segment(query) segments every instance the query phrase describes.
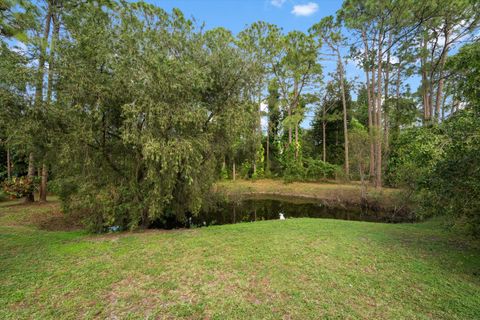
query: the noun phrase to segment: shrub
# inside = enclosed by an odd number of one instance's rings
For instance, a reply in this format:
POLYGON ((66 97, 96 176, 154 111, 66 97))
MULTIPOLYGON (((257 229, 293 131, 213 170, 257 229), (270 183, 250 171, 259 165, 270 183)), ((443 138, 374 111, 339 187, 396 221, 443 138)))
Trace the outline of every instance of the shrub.
POLYGON ((303 165, 302 159, 295 159, 295 149, 293 145, 290 145, 290 147, 287 147, 284 151, 281 158, 281 162, 283 170, 283 177, 286 182, 292 182, 294 181, 303 180, 304 178, 305 169, 303 165))
POLYGON ((304 168, 305 166, 304 175, 304 180, 315 181, 326 179, 334 179, 341 170, 338 166, 321 160, 310 158, 306 158, 304 161, 304 168))
POLYGON ((462 221, 467 224, 472 234, 480 238, 480 137, 478 129, 480 125, 480 118, 471 110, 465 110, 457 113, 444 123, 445 140, 444 155, 435 165, 427 182, 423 187, 425 191, 422 203, 422 208, 425 213, 430 214, 443 213, 455 218, 455 222, 462 221))
POLYGON ((33 192, 37 189, 38 181, 35 179, 33 180, 27 177, 14 177, 9 180, 5 180, 2 185, 5 193, 12 199, 24 197, 33 192))
POLYGON ((228 180, 229 177, 227 167, 226 165, 223 165, 220 172, 220 179, 223 180, 228 180))
POLYGON ((239 176, 242 178, 246 179, 250 178, 253 173, 253 168, 252 164, 248 161, 244 161, 241 165, 239 169, 239 176))
POLYGON ((287 149, 282 156, 283 177, 286 182, 301 181, 318 181, 328 179, 334 179, 341 174, 342 171, 340 167, 321 160, 308 157, 295 159, 295 152, 293 146, 292 148, 287 149))
POLYGON ((438 128, 433 128, 423 127, 421 128, 413 128, 404 130, 392 143, 391 148, 392 151, 389 158, 387 167, 386 178, 388 184, 397 187, 407 187, 411 189, 417 189, 426 184, 436 164, 443 156, 443 147, 446 140, 438 128))
POLYGON ((1 189, 0 191, 0 202, 5 201, 7 200, 7 196, 1 189))
POLYGON ((134 195, 126 187, 109 185, 98 191, 92 184, 82 184, 71 189, 76 191, 75 193, 68 195, 61 194, 61 198, 66 197, 67 201, 64 202, 64 209, 67 214, 82 216, 84 225, 89 231, 99 233, 107 231, 114 227, 119 227, 120 230, 135 229, 141 222, 145 210, 142 210, 141 205, 135 203, 134 195))

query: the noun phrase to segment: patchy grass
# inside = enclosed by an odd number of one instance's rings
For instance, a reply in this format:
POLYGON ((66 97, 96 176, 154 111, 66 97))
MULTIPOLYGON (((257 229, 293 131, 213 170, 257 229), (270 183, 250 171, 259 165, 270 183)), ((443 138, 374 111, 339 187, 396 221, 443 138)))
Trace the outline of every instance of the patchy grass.
POLYGON ((437 221, 415 224, 387 224, 319 219, 294 219, 235 224, 188 230, 91 235, 78 231, 45 231, 31 221, 37 215, 58 215, 59 207, 57 201, 46 205, 14 205, 0 207, 0 319, 103 319, 107 318, 150 319, 317 319, 321 318, 380 319, 477 319, 480 312, 480 243, 446 232, 437 221))

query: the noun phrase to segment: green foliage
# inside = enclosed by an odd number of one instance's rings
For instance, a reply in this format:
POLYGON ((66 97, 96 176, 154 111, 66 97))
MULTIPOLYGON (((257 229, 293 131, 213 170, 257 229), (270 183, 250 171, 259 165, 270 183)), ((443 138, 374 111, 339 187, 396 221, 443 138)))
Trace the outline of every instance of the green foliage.
POLYGON ((304 158, 304 168, 305 168, 303 180, 306 181, 319 181, 329 179, 335 179, 340 172, 342 170, 340 166, 328 163, 318 159, 308 158, 304 158))
MULTIPOLYGON (((453 166, 467 159, 472 163, 470 177, 476 177, 475 120, 470 110, 479 113, 479 42, 467 45, 445 63, 444 58, 460 42, 478 37, 479 3, 469 0, 427 1, 345 0, 337 16, 328 16, 310 28, 308 33, 297 31, 286 32, 272 24, 257 21, 237 36, 225 28, 205 30, 176 9, 169 13, 152 4, 119 0, 91 1, 46 1, 46 5, 26 0, 2 0, 0 6, 0 157, 8 149, 14 164, 14 176, 25 175, 30 153, 37 169, 44 162, 54 179, 49 189, 59 194, 68 212, 81 212, 91 230, 102 231, 113 225, 130 229, 172 219, 183 220, 209 206, 211 185, 217 178, 227 179, 233 164, 237 164, 240 177, 256 179, 267 176, 283 176, 287 181, 300 180, 314 181, 342 177, 340 166, 344 164, 345 123, 349 123, 351 163, 362 179, 369 160, 369 139, 374 138, 378 151, 384 142, 383 159, 388 159, 386 176, 390 185, 415 190, 417 197, 449 207, 463 202, 467 204, 457 215, 473 221, 475 200, 451 196, 452 190, 461 185, 460 194, 476 194, 476 184, 453 166), (351 55, 372 77, 385 76, 372 93, 379 94, 378 119, 368 132, 368 85, 362 85, 357 102, 352 104, 350 93, 355 82, 345 83, 341 47, 347 44, 342 34, 346 26, 356 39, 351 55), (441 97, 449 120, 435 128, 412 128, 419 115, 418 102, 403 79, 418 71, 418 63, 424 78, 420 90, 425 90, 438 118, 441 97), (337 71, 325 85, 322 81, 321 48, 326 44, 338 59, 337 71), (311 106, 317 107, 310 131, 300 126, 311 106), (268 117, 268 139, 262 131, 261 117, 268 117), (346 83, 345 112, 341 87, 346 83), (455 181, 453 174, 462 180, 453 185, 440 181, 455 181), (469 133, 468 137, 460 136, 463 126, 469 133), (266 102, 269 112, 260 109, 266 102), (321 156, 330 163, 318 160, 321 156)), ((11 193, 18 196, 26 192, 16 182, 5 182, 11 193)), ((0 168, 1 179, 6 175, 3 162, 0 168)))
POLYGON ((24 197, 33 192, 37 189, 38 185, 38 180, 32 180, 27 177, 14 177, 9 180, 5 180, 2 184, 3 189, 4 193, 8 195, 11 198, 20 198, 24 197))
POLYGON ((444 154, 435 165, 426 185, 424 185, 426 199, 422 203, 422 210, 430 215, 439 213, 449 215, 457 222, 462 221, 466 223, 472 234, 480 238, 480 137, 479 133, 480 119, 471 109, 457 113, 444 124, 445 138, 448 142, 443 149, 444 154))
POLYGON ((459 53, 449 58, 447 63, 447 67, 452 73, 454 77, 451 82, 454 88, 454 98, 458 100, 463 101, 475 108, 477 113, 480 114, 480 94, 479 90, 480 76, 480 43, 477 42, 472 44, 466 45, 460 49, 459 53))
POLYGON ((286 147, 283 152, 281 160, 283 171, 283 179, 288 182, 296 181, 300 181, 304 179, 305 169, 301 159, 295 159, 295 148, 292 143, 292 145, 286 147))
POLYGON ((61 185, 69 186, 61 194, 68 212, 79 211, 88 219, 87 224, 91 230, 100 231, 113 225, 131 229, 171 217, 183 221, 187 214, 197 214, 207 200, 211 185, 218 176, 219 160, 229 151, 233 141, 240 141, 239 145, 245 145, 253 131, 244 129, 255 109, 250 97, 255 91, 255 63, 244 56, 230 32, 221 28, 201 32, 177 10, 170 14, 154 6, 146 4, 130 4, 121 2, 114 10, 88 3, 72 8, 65 16, 65 25, 71 36, 59 44, 58 72, 62 80, 58 85, 58 99, 52 112, 63 132, 56 142, 58 146, 57 162, 54 170, 61 185))
POLYGON ((438 128, 415 128, 402 131, 394 141, 392 152, 387 168, 388 180, 393 186, 406 187, 412 198, 404 201, 412 200, 418 205, 417 216, 448 215, 453 223, 465 223, 474 235, 480 236, 480 215, 478 209, 480 205, 480 174, 478 169, 480 165, 480 139, 478 132, 480 121, 472 109, 457 112, 438 128))
POLYGON ((426 184, 436 164, 444 155, 443 147, 445 143, 445 138, 437 128, 423 127, 414 128, 403 130, 392 143, 391 148, 392 151, 387 164, 386 179, 390 185, 398 187, 408 187, 412 189, 417 189, 426 184))
POLYGON ((0 39, 4 37, 11 38, 15 38, 21 41, 25 41, 27 38, 26 31, 35 25, 35 19, 38 13, 37 7, 31 1, 23 0, 0 0, 0 39))
POLYGON ((220 179, 223 180, 227 180, 229 178, 228 169, 227 171, 227 166, 223 165, 225 166, 222 166, 220 173, 220 179))
POLYGON ((265 172, 264 153, 265 151, 261 143, 257 150, 255 160, 255 170, 252 175, 252 178, 255 179, 261 178, 264 176, 265 172))
POLYGON ((358 177, 363 181, 365 177, 365 171, 367 166, 369 162, 369 153, 370 137, 368 131, 357 119, 353 118, 350 124, 351 128, 349 132, 349 136, 350 150, 351 155, 350 160, 351 160, 352 168, 358 173, 358 177))
MULTIPOLYGON (((344 141, 343 118, 343 106, 339 80, 336 74, 326 85, 325 90, 319 98, 318 107, 315 111, 314 117, 312 121, 312 134, 315 146, 318 148, 317 154, 323 154, 322 146, 325 141, 326 147, 326 160, 331 163, 343 165, 344 161, 344 141), (322 133, 325 125, 325 137, 322 133)), ((350 93, 352 83, 346 83, 347 114, 350 119, 351 113, 352 103, 350 93)))
POLYGON ((248 179, 253 173, 253 167, 251 161, 244 161, 241 165, 240 167, 239 174, 241 178, 248 179))
POLYGON ((328 179, 335 179, 341 171, 340 167, 321 160, 308 157, 301 157, 295 160, 295 150, 293 146, 287 148, 282 156, 283 178, 286 182, 301 181, 320 181, 328 179))

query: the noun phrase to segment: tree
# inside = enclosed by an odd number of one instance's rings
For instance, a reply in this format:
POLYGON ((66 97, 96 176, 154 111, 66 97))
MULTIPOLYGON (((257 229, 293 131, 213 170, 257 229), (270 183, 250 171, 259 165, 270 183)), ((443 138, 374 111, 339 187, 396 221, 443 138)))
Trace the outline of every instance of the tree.
MULTIPOLYGON (((28 61, 25 56, 12 50, 4 43, 0 41, 0 77, 2 80, 0 87, 0 120, 0 150, 2 150, 2 157, 6 157, 5 172, 8 179, 12 178, 14 174, 14 167, 13 162, 16 157, 16 151, 22 151, 22 144, 25 140, 22 129, 28 109, 28 105, 25 99, 27 92, 27 85, 31 75, 31 70, 28 65, 28 61)), ((19 173, 22 171, 15 171, 19 173)))
POLYGON ((363 200, 366 200, 367 186, 365 179, 365 174, 366 166, 369 161, 369 139, 368 130, 363 126, 354 118, 352 121, 352 128, 350 131, 350 140, 352 144, 352 163, 358 166, 358 172, 362 186, 361 191, 362 192, 361 196, 363 200))
POLYGON ((478 84, 480 81, 480 44, 478 43, 469 44, 462 47, 457 54, 449 58, 448 58, 446 66, 448 71, 451 76, 451 82, 453 85, 454 91, 456 91, 461 102, 468 105, 478 113, 480 113, 480 98, 478 84))
MULTIPOLYGON (((0 89, 0 100, 2 107, 2 119, 8 120, 0 127, 1 133, 6 137, 1 137, 2 143, 7 147, 7 175, 9 179, 12 177, 12 156, 11 151, 14 145, 20 145, 21 140, 17 137, 25 138, 20 127, 26 123, 25 119, 28 114, 27 92, 27 88, 29 76, 31 76, 27 58, 19 51, 19 44, 23 44, 28 41, 27 33, 36 27, 36 20, 38 12, 35 6, 29 2, 25 1, 7 1, 2 3, 0 10, 0 39, 2 62, 0 69, 2 81, 2 85, 0 89), (13 41, 14 45, 15 52, 11 50, 6 43, 6 40, 13 41)), ((26 197, 26 201, 33 201, 33 193, 26 197)), ((30 180, 33 181, 33 173, 31 172, 30 180)))
MULTIPOLYGON (((342 141, 345 141, 342 136, 344 134, 343 125, 343 102, 338 78, 334 75, 332 80, 328 81, 324 90, 319 98, 319 104, 316 109, 312 125, 313 136, 317 145, 322 145, 322 158, 324 162, 337 163, 343 163, 341 159, 345 159, 343 152, 345 150, 342 141)), ((350 95, 347 93, 347 108, 350 109, 350 95)), ((346 92, 349 92, 348 87, 346 92)))
POLYGON ((267 131, 266 150, 266 171, 270 173, 271 165, 271 156, 278 157, 279 155, 279 143, 280 123, 281 119, 280 104, 280 97, 278 89, 278 82, 273 78, 270 82, 268 89, 269 94, 267 99, 268 115, 267 131))
POLYGON ((66 116, 58 118, 63 142, 59 141, 58 158, 54 171, 62 187, 62 197, 68 210, 79 210, 85 213, 92 229, 99 231, 108 226, 117 225, 127 228, 150 225, 153 221, 165 221, 169 216, 184 222, 188 214, 197 214, 208 202, 211 185, 217 176, 216 172, 229 150, 225 141, 230 145, 238 141, 250 141, 253 131, 245 124, 258 117, 258 105, 250 99, 258 91, 256 74, 251 72, 256 67, 237 45, 231 33, 222 28, 201 32, 178 9, 169 14, 157 7, 142 3, 121 3, 113 10, 109 7, 86 3, 69 9, 62 17, 68 34, 59 45, 56 66, 59 80, 56 84, 58 112, 66 116))
POLYGON ((283 125, 287 128, 288 136, 288 147, 293 144, 293 139, 295 139, 294 152, 297 159, 299 152, 299 124, 303 118, 299 106, 302 93, 321 75, 321 67, 317 60, 317 45, 312 36, 298 31, 293 31, 283 35, 280 29, 274 25, 263 22, 258 22, 253 24, 241 34, 255 35, 254 40, 249 42, 257 43, 265 59, 267 70, 277 81, 282 102, 282 104, 286 109, 287 116, 284 118, 283 125))
POLYGON ((335 21, 333 16, 327 16, 321 20, 318 24, 314 25, 310 30, 318 37, 322 39, 323 43, 326 43, 337 59, 337 71, 341 92, 343 112, 344 147, 344 156, 345 158, 344 163, 345 173, 348 180, 349 177, 349 152, 347 110, 346 92, 344 76, 345 77, 344 63, 340 51, 341 46, 345 40, 341 33, 341 24, 339 20, 335 21))
POLYGON ((444 70, 447 57, 450 51, 459 41, 475 40, 475 31, 478 27, 480 20, 480 5, 478 2, 466 0, 449 0, 447 1, 430 1, 421 5, 424 13, 427 17, 426 21, 422 25, 421 32, 418 33, 418 54, 421 64, 420 70, 422 79, 421 93, 424 112, 424 123, 429 124, 434 123, 439 121, 443 98, 445 78, 444 70))
POLYGON ((383 141, 382 136, 384 122, 382 105, 385 97, 385 85, 383 77, 384 67, 389 65, 389 56, 393 47, 402 41, 411 38, 419 28, 424 20, 423 15, 414 19, 411 12, 404 9, 414 4, 411 0, 389 1, 371 0, 367 1, 355 0, 348 0, 343 3, 342 8, 339 12, 340 19, 362 39, 364 54, 363 64, 365 69, 367 81, 367 87, 370 91, 370 100, 371 119, 370 134, 374 142, 371 148, 375 156, 370 158, 370 168, 375 170, 375 184, 377 188, 382 188, 382 155, 383 141), (384 63, 387 56, 387 63, 384 63))
POLYGON ((19 41, 27 41, 27 31, 34 28, 36 24, 35 21, 38 14, 37 7, 29 1, 19 0, 3 0, 0 5, 0 38, 3 42, 4 38, 13 38, 19 41))

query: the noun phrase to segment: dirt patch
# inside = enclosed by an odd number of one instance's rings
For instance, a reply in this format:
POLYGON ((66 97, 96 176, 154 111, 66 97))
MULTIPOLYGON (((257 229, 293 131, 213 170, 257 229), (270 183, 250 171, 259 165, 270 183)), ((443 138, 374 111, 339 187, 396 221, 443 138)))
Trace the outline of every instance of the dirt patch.
POLYGON ((80 230, 84 227, 81 222, 82 218, 74 215, 68 215, 64 214, 61 210, 51 211, 48 215, 39 216, 41 215, 36 215, 32 217, 33 223, 38 226, 39 229, 50 231, 67 231, 80 230))
POLYGON ((1 219, 0 224, 11 226, 28 226, 37 228, 42 230, 53 231, 65 231, 78 230, 83 228, 81 216, 73 214, 64 214, 61 209, 59 201, 53 201, 44 203, 38 202, 26 204, 15 202, 2 206, 0 214, 1 219))

